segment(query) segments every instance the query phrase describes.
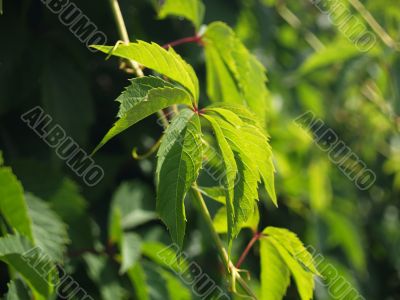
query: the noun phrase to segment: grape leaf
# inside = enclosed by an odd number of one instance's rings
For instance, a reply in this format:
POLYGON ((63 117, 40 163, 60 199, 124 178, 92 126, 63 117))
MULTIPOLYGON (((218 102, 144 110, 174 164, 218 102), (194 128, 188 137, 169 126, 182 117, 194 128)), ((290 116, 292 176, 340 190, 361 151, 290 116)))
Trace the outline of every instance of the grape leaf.
POLYGON ((189 110, 185 109, 175 118, 167 129, 159 150, 157 156, 158 156, 157 169, 158 169, 157 208, 161 218, 169 229, 173 241, 182 247, 186 224, 184 201, 185 196, 192 184, 196 181, 201 167, 202 157, 201 130, 200 121, 198 115, 189 110))
POLYGON ((92 47, 96 49, 108 54, 112 51, 112 55, 136 61, 144 66, 164 75, 180 84, 187 89, 188 89, 191 95, 191 99, 193 103, 197 103, 199 95, 199 85, 197 77, 192 67, 188 64, 171 48, 167 50, 155 43, 148 43, 143 41, 139 41, 135 43, 117 45, 119 46, 113 50, 114 46, 107 46, 97 45, 92 47))
MULTIPOLYGON (((108 132, 93 152, 94 153, 100 149, 106 142, 139 121, 160 110, 175 104, 184 104, 191 105, 188 94, 185 90, 178 88, 173 88, 165 86, 167 87, 158 87, 149 89, 147 95, 138 101, 133 100, 123 106, 125 107, 120 110, 120 118, 108 132), (125 110, 129 105, 133 105, 130 109, 126 111, 125 110)), ((124 99, 128 99, 130 97, 124 97, 124 99)))
POLYGON ((165 0, 158 12, 158 16, 161 20, 170 15, 176 16, 183 17, 191 21, 194 25, 197 31, 202 23, 204 17, 205 9, 204 4, 199 0, 165 0))
POLYGON ((258 115, 263 125, 265 124, 267 103, 269 94, 265 84, 267 80, 264 67, 246 48, 242 43, 235 35, 234 31, 227 25, 221 22, 213 22, 208 26, 203 38, 205 45, 205 49, 207 73, 208 93, 212 101, 220 101, 245 105, 258 115))

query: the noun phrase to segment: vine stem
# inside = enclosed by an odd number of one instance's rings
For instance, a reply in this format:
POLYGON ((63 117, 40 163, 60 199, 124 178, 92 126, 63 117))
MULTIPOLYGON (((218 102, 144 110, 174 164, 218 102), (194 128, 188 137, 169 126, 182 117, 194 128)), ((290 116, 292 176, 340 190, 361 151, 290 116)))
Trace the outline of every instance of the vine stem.
POLYGON ((236 265, 236 268, 240 268, 241 264, 243 263, 249 252, 252 247, 256 241, 260 238, 262 234, 258 232, 254 233, 253 237, 248 244, 240 257, 236 265))
POLYGON ((167 48, 176 46, 188 43, 196 43, 201 44, 202 42, 201 36, 195 35, 196 36, 192 36, 179 39, 166 44, 161 47, 166 48, 167 48))
MULTIPOLYGON (((112 11, 117 27, 120 38, 125 44, 129 44, 130 42, 129 36, 120 7, 118 1, 119 0, 109 0, 109 1, 112 11)), ((144 77, 144 74, 142 68, 136 61, 132 60, 127 60, 128 63, 138 77, 144 77)), ((169 124, 168 120, 162 110, 161 110, 157 112, 157 113, 162 123, 164 128, 167 128, 169 124)))
POLYGON ((244 279, 240 276, 239 271, 233 264, 230 260, 226 251, 218 234, 215 230, 211 217, 205 202, 196 184, 195 183, 191 189, 194 198, 197 202, 200 212, 208 228, 217 249, 220 257, 222 260, 225 267, 231 274, 233 281, 237 281, 246 293, 253 299, 257 299, 256 295, 252 291, 244 279))

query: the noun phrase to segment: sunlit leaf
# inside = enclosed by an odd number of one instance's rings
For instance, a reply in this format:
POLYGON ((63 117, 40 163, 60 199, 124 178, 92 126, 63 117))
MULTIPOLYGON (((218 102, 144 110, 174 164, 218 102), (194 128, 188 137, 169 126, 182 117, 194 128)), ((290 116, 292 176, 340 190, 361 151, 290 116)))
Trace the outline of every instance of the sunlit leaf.
POLYGON ((157 192, 157 209, 162 219, 168 228, 173 241, 182 247, 185 232, 186 222, 184 199, 189 189, 197 178, 201 167, 202 158, 201 130, 199 117, 191 111, 186 109, 180 112, 167 129, 158 153, 157 172, 158 183, 157 192))
POLYGON ((167 50, 154 43, 149 43, 142 41, 135 42, 137 43, 123 44, 119 45, 115 50, 113 46, 92 46, 96 49, 108 54, 112 51, 112 55, 136 61, 146 67, 152 69, 161 74, 177 82, 187 89, 191 94, 191 99, 193 103, 197 103, 199 94, 199 86, 197 77, 192 67, 188 64, 171 48, 167 50))
POLYGON ((205 8, 203 3, 199 0, 165 0, 158 12, 158 18, 162 19, 170 15, 176 16, 183 17, 191 21, 194 25, 197 31, 202 23, 202 21, 204 16, 205 8))

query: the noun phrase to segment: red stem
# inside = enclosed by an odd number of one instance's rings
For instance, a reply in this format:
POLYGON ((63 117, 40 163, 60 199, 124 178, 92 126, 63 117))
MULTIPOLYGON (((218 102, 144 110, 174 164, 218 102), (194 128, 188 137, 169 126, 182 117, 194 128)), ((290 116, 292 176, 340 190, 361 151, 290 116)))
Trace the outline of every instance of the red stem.
POLYGON ((192 43, 196 43, 202 45, 202 41, 201 36, 196 36, 198 35, 194 36, 188 37, 180 39, 173 41, 162 46, 164 48, 174 47, 175 46, 184 44, 194 42, 192 43))
POLYGON ((262 235, 262 233, 258 232, 256 232, 253 236, 253 237, 250 241, 241 255, 235 267, 239 269, 241 265, 244 261, 248 254, 250 250, 254 244, 262 235))

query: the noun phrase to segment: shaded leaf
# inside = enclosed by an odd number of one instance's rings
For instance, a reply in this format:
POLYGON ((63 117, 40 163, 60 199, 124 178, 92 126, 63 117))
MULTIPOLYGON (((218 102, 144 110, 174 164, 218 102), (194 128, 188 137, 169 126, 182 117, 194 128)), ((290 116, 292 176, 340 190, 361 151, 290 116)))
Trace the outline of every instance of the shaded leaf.
POLYGON ((0 259, 15 269, 19 273, 20 273, 29 286, 42 296, 47 297, 52 293, 52 285, 55 284, 56 276, 54 272, 54 266, 49 256, 44 253, 41 249, 32 245, 30 241, 23 237, 18 235, 9 235, 4 237, 0 237, 0 259))
POLYGON ((28 208, 25 200, 23 188, 21 184, 13 173, 11 168, 5 167, 0 167, 0 211, 9 225, 11 227, 30 239, 33 240, 32 231, 32 222, 29 216, 28 212, 28 208))
POLYGON ((62 262, 64 254, 66 251, 66 247, 69 242, 69 240, 66 226, 55 212, 51 210, 48 204, 31 194, 25 194, 26 201, 29 208, 29 212, 32 222, 32 230, 35 244, 39 247, 55 261, 62 262))

